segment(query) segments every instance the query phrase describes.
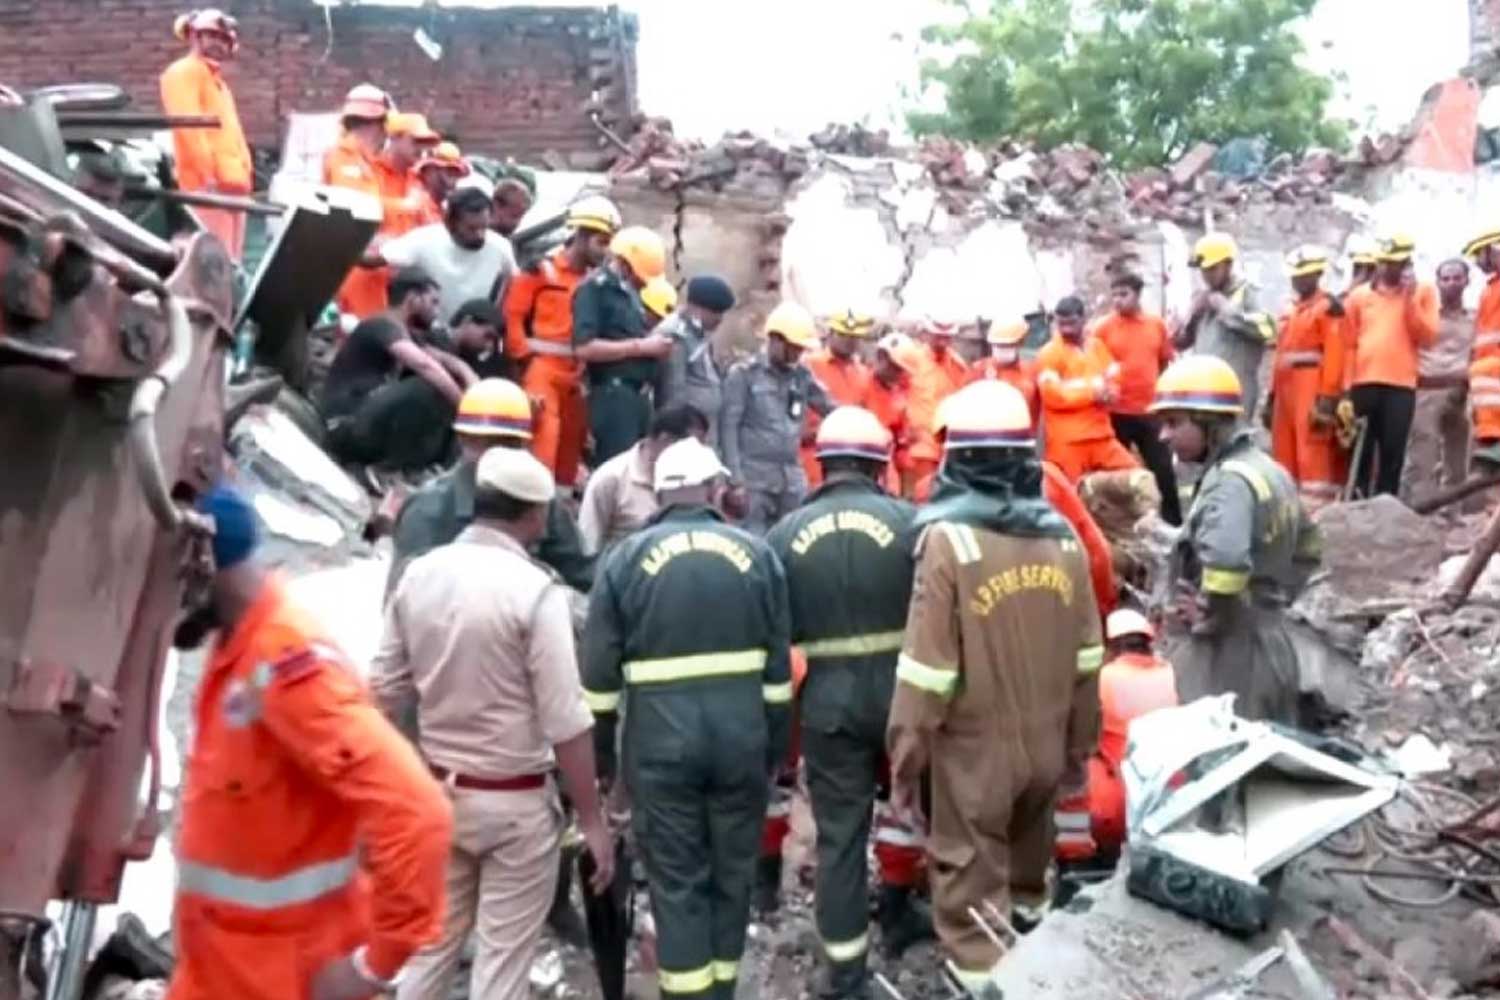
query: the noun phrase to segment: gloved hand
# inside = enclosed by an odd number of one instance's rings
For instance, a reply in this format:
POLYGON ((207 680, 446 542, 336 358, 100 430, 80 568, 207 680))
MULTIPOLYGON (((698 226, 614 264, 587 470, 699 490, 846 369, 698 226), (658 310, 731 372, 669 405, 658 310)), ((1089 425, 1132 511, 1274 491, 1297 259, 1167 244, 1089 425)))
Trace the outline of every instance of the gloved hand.
POLYGON ((1335 433, 1339 445, 1346 450, 1352 448, 1357 438, 1357 419, 1352 402, 1346 396, 1339 400, 1335 409, 1335 433))
POLYGON ((1337 402, 1333 397, 1325 396, 1317 396, 1310 417, 1310 424, 1314 429, 1325 430, 1331 429, 1334 425, 1337 402))

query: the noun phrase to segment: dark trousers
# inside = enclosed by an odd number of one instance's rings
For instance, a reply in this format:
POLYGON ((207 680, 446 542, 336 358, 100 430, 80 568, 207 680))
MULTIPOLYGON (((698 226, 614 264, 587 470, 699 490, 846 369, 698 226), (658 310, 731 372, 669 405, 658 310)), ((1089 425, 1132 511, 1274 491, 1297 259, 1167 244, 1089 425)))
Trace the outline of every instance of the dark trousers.
POLYGON ((868 847, 882 746, 847 731, 830 732, 805 726, 800 734, 816 831, 815 917, 817 929, 836 981, 846 986, 862 984, 866 962, 868 919, 868 847))
POLYGON ((328 441, 329 451, 341 463, 374 466, 401 471, 418 470, 448 461, 452 456, 453 446, 452 423, 456 413, 455 407, 440 391, 418 377, 406 377, 378 388, 363 399, 352 414, 334 421, 329 428, 328 441))
POLYGON ((1164 520, 1171 525, 1180 525, 1182 520, 1181 507, 1170 450, 1160 436, 1160 425, 1156 418, 1147 414, 1111 414, 1111 420, 1116 436, 1123 445, 1135 448, 1154 477, 1162 498, 1161 514, 1164 520))
POLYGON ((1368 420, 1364 447, 1360 457, 1356 480, 1356 494, 1366 497, 1382 494, 1396 495, 1399 490, 1415 405, 1415 389, 1381 384, 1362 384, 1351 387, 1350 398, 1357 416, 1368 420))
POLYGON ((589 424, 594 444, 592 459, 594 469, 609 459, 627 451, 646 436, 652 416, 651 403, 641 388, 618 381, 591 383, 588 395, 589 424))

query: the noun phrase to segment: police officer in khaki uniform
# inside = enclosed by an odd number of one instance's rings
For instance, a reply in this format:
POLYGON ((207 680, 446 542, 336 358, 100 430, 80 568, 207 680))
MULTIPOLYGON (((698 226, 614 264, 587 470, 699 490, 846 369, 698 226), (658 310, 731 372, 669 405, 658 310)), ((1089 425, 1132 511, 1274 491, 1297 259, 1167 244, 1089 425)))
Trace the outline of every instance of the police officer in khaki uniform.
POLYGON ((719 432, 722 454, 736 483, 749 492, 745 528, 759 535, 799 505, 808 487, 799 452, 808 407, 823 416, 834 408, 833 401, 809 369, 799 364, 803 352, 818 345, 817 326, 811 314, 797 303, 783 302, 769 314, 762 332, 767 346, 752 358, 733 367, 725 380, 719 432))
POLYGON ((1084 552, 1070 527, 1045 501, 1029 413, 1022 394, 1006 383, 987 379, 964 388, 944 402, 940 423, 945 428, 944 459, 931 503, 920 512, 916 578, 888 727, 888 745, 897 802, 912 810, 921 774, 931 767, 931 831, 929 840, 936 932, 958 976, 975 995, 985 995, 999 951, 967 912, 991 902, 1025 928, 1037 921, 1048 897, 1047 874, 1054 850, 1053 807, 1061 786, 1082 787, 1100 721, 1096 678, 1103 656, 1099 617, 1084 552))
POLYGON ((1172 605, 1169 611, 1166 650, 1175 670, 1179 695, 1183 704, 1209 694, 1236 693, 1236 714, 1297 725, 1300 684, 1297 644, 1285 614, 1321 560, 1321 537, 1302 506, 1291 475, 1255 444, 1253 431, 1238 422, 1245 403, 1235 371, 1219 358, 1197 355, 1180 358, 1159 377, 1153 410, 1163 417, 1164 436, 1179 459, 1205 465, 1170 566, 1172 605))
POLYGON ((713 451, 693 437, 667 447, 657 459, 654 478, 662 509, 643 530, 610 550, 591 596, 583 649, 584 688, 596 716, 596 749, 607 777, 612 773, 616 716, 624 709, 623 775, 633 803, 633 828, 649 881, 658 937, 659 984, 663 997, 733 998, 746 931, 760 828, 767 801, 768 773, 785 755, 792 693, 788 657, 787 591, 781 565, 763 541, 725 523, 712 504, 722 492, 724 469, 713 451))
POLYGON ((485 452, 476 469, 475 520, 450 544, 435 549, 412 562, 390 602, 383 639, 372 668, 372 686, 388 714, 399 719, 413 701, 418 709, 421 754, 454 801, 455 833, 448 866, 446 918, 442 937, 412 959, 397 994, 399 1000, 445 1000, 466 939, 477 926, 478 951, 472 968, 469 996, 521 1000, 530 996, 529 971, 542 926, 553 901, 564 822, 550 774, 556 766, 576 811, 584 840, 596 864, 595 891, 610 883, 614 856, 596 788, 591 715, 585 705, 577 669, 566 585, 526 549, 546 529, 546 510, 555 493, 551 471, 526 450, 495 448, 485 452))

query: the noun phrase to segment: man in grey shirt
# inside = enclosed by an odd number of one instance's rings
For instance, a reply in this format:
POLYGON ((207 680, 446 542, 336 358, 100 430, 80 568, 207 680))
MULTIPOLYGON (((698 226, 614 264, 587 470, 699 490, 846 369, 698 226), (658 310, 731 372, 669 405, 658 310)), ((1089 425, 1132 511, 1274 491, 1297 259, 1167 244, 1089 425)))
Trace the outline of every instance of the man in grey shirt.
POLYGON ((439 316, 450 317, 469 300, 503 301, 504 286, 517 267, 510 241, 490 228, 492 206, 488 195, 479 188, 459 187, 449 198, 445 207, 445 221, 416 228, 369 251, 362 263, 367 266, 420 267, 436 281, 440 297, 439 316))
POLYGON ((1225 233, 1207 233, 1195 246, 1190 264, 1199 270, 1204 287, 1195 298, 1189 319, 1174 339, 1178 350, 1215 356, 1229 364, 1239 379, 1243 391, 1244 420, 1252 422, 1262 402, 1260 373, 1266 349, 1275 340, 1276 328, 1273 318, 1258 307, 1256 289, 1236 273, 1238 251, 1233 239, 1225 233))
POLYGON ((718 275, 707 274, 694 277, 687 284, 684 303, 661 323, 655 332, 670 337, 673 342, 672 350, 661 367, 655 397, 657 412, 672 406, 687 403, 709 420, 708 444, 719 451, 718 421, 722 399, 722 376, 712 351, 712 336, 726 314, 735 304, 735 295, 727 281, 718 275))

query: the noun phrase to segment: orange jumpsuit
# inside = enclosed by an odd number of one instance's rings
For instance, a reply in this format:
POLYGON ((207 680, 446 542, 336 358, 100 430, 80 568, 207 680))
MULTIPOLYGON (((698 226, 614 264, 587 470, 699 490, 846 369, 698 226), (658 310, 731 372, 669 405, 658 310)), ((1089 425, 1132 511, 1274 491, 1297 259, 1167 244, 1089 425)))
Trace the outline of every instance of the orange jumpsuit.
MULTIPOLYGON (((865 406, 873 378, 873 372, 869 366, 855 357, 844 359, 838 357, 829 350, 825 349, 805 355, 803 362, 814 374, 837 406, 865 406)), ((817 487, 822 481, 821 467, 816 459, 812 442, 822 418, 809 406, 804 427, 805 440, 800 449, 800 459, 807 477, 809 490, 817 487)))
POLYGON ((892 435, 893 447, 892 460, 888 468, 884 486, 893 495, 901 495, 902 473, 910 468, 909 446, 909 426, 907 416, 908 386, 904 374, 898 384, 888 385, 872 375, 864 406, 870 410, 892 435))
MULTIPOLYGON (((423 223, 425 202, 431 200, 414 172, 397 170, 383 157, 371 155, 354 135, 347 134, 325 155, 322 180, 325 184, 355 189, 380 200, 383 218, 377 232, 380 237, 392 238, 403 234, 423 223)), ((350 271, 337 293, 336 300, 341 311, 365 319, 385 309, 388 303, 387 293, 388 269, 355 266, 350 271)))
POLYGON ((1035 362, 1024 358, 1013 364, 1002 365, 995 358, 985 358, 971 368, 971 381, 978 381, 984 379, 997 379, 1005 382, 1020 391, 1026 401, 1034 429, 1037 425, 1040 414, 1035 362))
POLYGON ((188 760, 177 849, 178 881, 174 912, 175 961, 168 1000, 285 1000, 308 997, 311 978, 320 967, 364 945, 371 973, 388 978, 441 930, 452 820, 447 800, 409 743, 381 716, 358 678, 313 622, 289 604, 280 581, 271 579, 233 630, 219 639, 198 690, 195 709, 196 737, 188 760))
POLYGON ((908 417, 912 438, 909 456, 910 470, 908 482, 930 480, 941 462, 942 450, 934 432, 933 427, 939 403, 969 382, 969 366, 951 350, 945 350, 940 357, 929 345, 924 345, 925 362, 921 371, 911 376, 908 417))
POLYGON ((1089 338, 1081 345, 1072 344, 1055 334, 1037 355, 1037 381, 1046 431, 1046 459, 1057 466, 1074 482, 1089 472, 1138 468, 1137 461, 1115 436, 1108 406, 1097 399, 1100 388, 1115 377, 1115 362, 1106 345, 1099 338, 1089 338))
POLYGON ((1343 318, 1330 313, 1331 296, 1321 290, 1309 298, 1295 303, 1290 313, 1283 318, 1273 360, 1272 387, 1274 402, 1272 425, 1272 455, 1293 475, 1304 503, 1314 509, 1337 499, 1344 482, 1339 476, 1338 447, 1331 428, 1314 428, 1311 421, 1315 403, 1320 397, 1333 401, 1339 396, 1343 382, 1345 335, 1343 318))
POLYGON ((1500 272, 1490 277, 1481 295, 1476 313, 1474 351, 1470 369, 1470 403, 1473 414, 1474 438, 1483 445, 1491 445, 1500 440, 1500 272))
POLYGON ((1111 854, 1117 853, 1125 841, 1125 792, 1119 769, 1127 747, 1128 728, 1131 721, 1151 711, 1178 704, 1175 675, 1170 664, 1154 654, 1124 653, 1109 661, 1100 671, 1099 684, 1102 720, 1099 747, 1088 763, 1088 800, 1093 841, 1111 854))
POLYGON ((521 382, 529 395, 543 402, 533 427, 532 451, 552 472, 559 486, 570 487, 575 483, 588 432, 588 415, 582 387, 582 365, 575 359, 573 346, 572 295, 587 273, 573 270, 566 247, 545 258, 536 270, 516 274, 509 284, 504 300, 506 354, 520 362, 529 359, 521 382))
MULTIPOLYGON (((218 64, 192 52, 172 63, 159 77, 162 106, 167 115, 210 115, 219 118, 218 128, 186 128, 173 130, 175 167, 178 185, 184 192, 210 192, 231 195, 248 195, 253 189, 253 160, 238 117, 235 101, 218 64)), ((192 209, 207 230, 215 234, 224 244, 231 259, 237 262, 242 258, 245 223, 244 212, 196 207, 192 209)))

